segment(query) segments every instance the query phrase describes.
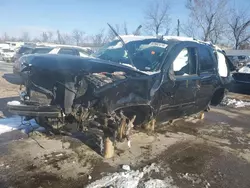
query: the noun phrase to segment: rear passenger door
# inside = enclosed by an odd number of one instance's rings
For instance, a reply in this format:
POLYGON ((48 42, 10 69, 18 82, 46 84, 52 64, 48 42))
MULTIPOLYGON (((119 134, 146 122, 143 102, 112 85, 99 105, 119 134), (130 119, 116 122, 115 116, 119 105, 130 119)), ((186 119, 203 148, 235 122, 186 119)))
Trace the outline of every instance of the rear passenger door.
POLYGON ((217 67, 216 60, 211 49, 206 46, 202 45, 198 48, 199 69, 200 85, 200 89, 197 93, 197 96, 196 103, 199 107, 200 108, 204 108, 207 106, 210 101, 213 94, 215 88, 218 83, 219 79, 217 76, 216 71, 217 73, 217 67))
POLYGON ((58 53, 58 54, 62 54, 69 55, 79 56, 79 53, 76 49, 72 48, 60 48, 59 52, 58 53))

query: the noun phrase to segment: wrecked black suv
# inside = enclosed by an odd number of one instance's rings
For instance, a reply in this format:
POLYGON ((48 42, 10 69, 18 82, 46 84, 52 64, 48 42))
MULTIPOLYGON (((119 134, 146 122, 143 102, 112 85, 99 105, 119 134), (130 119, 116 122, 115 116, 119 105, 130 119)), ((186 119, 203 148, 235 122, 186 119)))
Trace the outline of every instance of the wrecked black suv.
POLYGON ((22 73, 25 80, 25 91, 22 91, 20 103, 8 103, 8 108, 12 113, 24 116, 28 119, 35 118, 40 125, 56 130, 62 129, 64 125, 73 123, 77 124, 78 131, 85 131, 98 130, 102 132, 105 138, 112 140, 121 140, 125 138, 129 139, 129 135, 133 126, 142 126, 171 120, 203 111, 207 109, 209 105, 218 105, 224 97, 225 87, 229 82, 230 67, 223 51, 210 44, 188 38, 174 37, 162 37, 124 36, 119 39, 112 41, 99 50, 91 58, 83 58, 64 55, 30 55, 22 64, 23 68, 22 73))

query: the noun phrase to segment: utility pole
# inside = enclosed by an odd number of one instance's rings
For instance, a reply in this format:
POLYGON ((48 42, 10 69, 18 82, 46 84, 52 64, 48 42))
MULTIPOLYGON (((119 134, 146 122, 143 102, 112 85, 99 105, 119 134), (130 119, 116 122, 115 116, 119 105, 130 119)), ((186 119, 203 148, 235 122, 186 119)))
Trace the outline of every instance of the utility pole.
POLYGON ((180 36, 180 20, 178 18, 177 23, 177 36, 180 36))

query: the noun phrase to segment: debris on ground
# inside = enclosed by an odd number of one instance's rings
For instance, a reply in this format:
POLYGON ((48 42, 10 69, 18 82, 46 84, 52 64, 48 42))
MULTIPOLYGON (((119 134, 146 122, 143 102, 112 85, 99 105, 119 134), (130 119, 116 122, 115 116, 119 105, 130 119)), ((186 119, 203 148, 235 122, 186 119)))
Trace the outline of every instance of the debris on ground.
POLYGON ((147 179, 145 182, 145 176, 153 172, 159 172, 160 168, 153 163, 151 165, 147 166, 146 166, 141 170, 134 170, 123 172, 118 172, 105 176, 102 178, 88 185, 87 188, 95 188, 108 187, 113 186, 111 187, 128 188, 126 187, 133 188, 141 187, 146 188, 153 188, 151 187, 158 188, 176 188, 178 187, 173 184, 173 180, 171 177, 167 177, 163 180, 157 179, 147 179))
POLYGON ((44 128, 39 126, 34 119, 28 121, 24 121, 21 116, 15 116, 8 118, 4 118, 0 119, 0 135, 4 133, 9 132, 15 130, 21 130, 23 133, 28 134, 33 131, 37 131, 42 132, 44 131, 44 128))
POLYGON ((245 101, 236 99, 228 98, 224 98, 221 103, 222 106, 228 106, 236 108, 238 108, 250 106, 250 102, 249 101, 245 101))
POLYGON ((122 169, 128 171, 130 171, 130 166, 128 165, 122 165, 122 169))

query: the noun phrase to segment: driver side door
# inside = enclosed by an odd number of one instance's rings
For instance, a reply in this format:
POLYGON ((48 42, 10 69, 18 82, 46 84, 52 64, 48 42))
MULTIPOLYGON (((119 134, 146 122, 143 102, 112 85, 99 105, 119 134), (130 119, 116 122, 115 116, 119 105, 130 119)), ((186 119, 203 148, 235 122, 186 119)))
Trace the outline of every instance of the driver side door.
POLYGON ((162 97, 162 102, 160 107, 160 111, 159 115, 163 117, 166 116, 170 119, 174 119, 183 116, 191 114, 195 111, 195 104, 196 94, 200 87, 199 85, 200 79, 197 73, 198 63, 198 51, 196 47, 181 47, 176 53, 175 58, 171 61, 169 71, 169 75, 170 80, 168 79, 165 80, 161 87, 161 92, 167 97, 162 97))

